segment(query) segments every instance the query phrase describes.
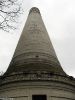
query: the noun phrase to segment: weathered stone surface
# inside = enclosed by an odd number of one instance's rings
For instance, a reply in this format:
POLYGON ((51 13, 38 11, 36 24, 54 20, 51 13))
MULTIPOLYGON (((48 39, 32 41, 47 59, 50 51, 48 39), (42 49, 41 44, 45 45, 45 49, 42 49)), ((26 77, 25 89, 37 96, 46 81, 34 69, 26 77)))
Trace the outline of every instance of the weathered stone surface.
POLYGON ((35 95, 46 95, 47 99, 48 100, 75 100, 75 79, 72 77, 67 75, 63 70, 58 60, 55 52, 51 42, 48 35, 47 31, 42 20, 40 12, 38 8, 34 7, 30 10, 27 21, 24 28, 20 39, 16 49, 12 60, 6 72, 3 76, 0 76, 0 98, 5 98, 5 100, 32 100, 32 96, 35 95))
POLYGON ((6 73, 6 74, 10 74, 14 72, 19 73, 17 72, 29 71, 33 71, 31 70, 36 71, 36 70, 41 71, 39 70, 43 71, 49 71, 49 72, 61 75, 66 75, 62 68, 61 67, 61 66, 58 60, 55 52, 51 42, 49 38, 48 34, 42 19, 39 9, 35 7, 33 7, 30 11, 24 28, 21 36, 16 49, 12 60, 8 69, 6 73))

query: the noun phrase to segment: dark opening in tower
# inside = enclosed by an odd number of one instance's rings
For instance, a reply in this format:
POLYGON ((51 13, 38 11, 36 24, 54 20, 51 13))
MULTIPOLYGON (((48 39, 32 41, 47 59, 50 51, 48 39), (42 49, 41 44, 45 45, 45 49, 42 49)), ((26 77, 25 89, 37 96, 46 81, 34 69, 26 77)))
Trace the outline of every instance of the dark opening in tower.
POLYGON ((47 100, 47 96, 45 95, 32 95, 32 100, 47 100))

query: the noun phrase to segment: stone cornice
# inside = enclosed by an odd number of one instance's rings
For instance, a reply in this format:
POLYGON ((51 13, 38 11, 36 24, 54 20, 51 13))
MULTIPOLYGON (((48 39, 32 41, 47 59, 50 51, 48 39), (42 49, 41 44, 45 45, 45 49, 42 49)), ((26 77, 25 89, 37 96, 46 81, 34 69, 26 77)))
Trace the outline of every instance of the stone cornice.
POLYGON ((9 76, 4 76, 2 77, 2 81, 1 85, 6 84, 7 84, 19 81, 54 81, 66 84, 72 86, 74 86, 75 88, 75 79, 73 77, 69 76, 66 77, 66 76, 57 75, 52 73, 48 73, 44 71, 44 72, 37 71, 37 72, 32 73, 34 72, 27 72, 23 73, 25 72, 19 73, 15 74, 17 73, 13 73, 9 76))

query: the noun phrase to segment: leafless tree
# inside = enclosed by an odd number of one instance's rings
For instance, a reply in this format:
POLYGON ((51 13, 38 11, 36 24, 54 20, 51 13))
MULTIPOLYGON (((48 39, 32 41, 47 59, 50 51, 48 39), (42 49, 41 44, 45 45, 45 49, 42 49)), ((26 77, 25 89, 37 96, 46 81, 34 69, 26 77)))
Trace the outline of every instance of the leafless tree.
POLYGON ((11 29, 15 29, 16 27, 15 28, 14 24, 19 16, 21 12, 21 5, 20 0, 0 0, 0 29, 4 30, 5 31, 9 31, 11 29))

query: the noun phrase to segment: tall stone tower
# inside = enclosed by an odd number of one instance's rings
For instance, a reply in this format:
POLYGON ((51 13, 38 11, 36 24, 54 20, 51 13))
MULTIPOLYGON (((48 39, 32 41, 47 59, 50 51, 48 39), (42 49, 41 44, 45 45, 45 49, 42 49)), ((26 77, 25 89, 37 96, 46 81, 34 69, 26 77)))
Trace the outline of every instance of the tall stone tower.
POLYGON ((35 7, 32 7, 30 11, 24 28, 21 36, 16 49, 14 55, 10 64, 7 70, 4 75, 0 77, 0 97, 3 98, 10 98, 14 100, 75 100, 75 80, 74 78, 67 75, 63 70, 59 62, 53 47, 48 35, 47 31, 42 20, 42 18, 39 9, 35 7))

